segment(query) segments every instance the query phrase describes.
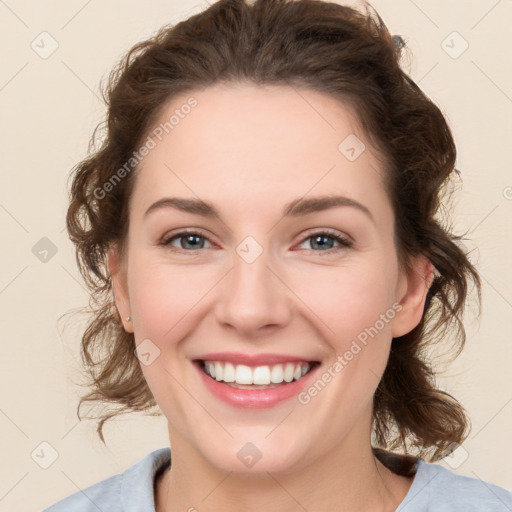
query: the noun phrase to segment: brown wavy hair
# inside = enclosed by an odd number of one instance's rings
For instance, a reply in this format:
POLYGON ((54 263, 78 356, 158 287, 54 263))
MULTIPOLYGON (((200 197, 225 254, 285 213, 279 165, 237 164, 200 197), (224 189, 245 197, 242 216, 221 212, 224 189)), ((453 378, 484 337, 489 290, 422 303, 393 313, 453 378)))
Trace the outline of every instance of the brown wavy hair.
POLYGON ((106 254, 112 243, 123 251, 128 227, 128 207, 137 167, 116 183, 104 198, 99 192, 139 148, 164 107, 176 95, 200 89, 219 82, 242 82, 309 88, 326 94, 354 108, 371 143, 382 153, 387 187, 395 215, 395 244, 401 267, 410 271, 410 256, 425 254, 435 267, 435 276, 426 299, 422 320, 410 333, 392 340, 389 362, 374 396, 372 443, 376 454, 385 450, 398 450, 434 461, 446 455, 454 443, 462 443, 469 433, 469 421, 462 406, 448 393, 439 389, 428 353, 433 344, 454 348, 457 356, 465 343, 463 315, 471 282, 478 293, 478 307, 481 300, 481 282, 460 241, 440 215, 446 210, 449 190, 460 173, 455 167, 456 149, 449 126, 440 110, 402 69, 400 64, 407 48, 403 37, 391 35, 381 18, 368 3, 363 10, 317 0, 220 0, 204 11, 174 25, 166 25, 151 38, 132 47, 114 67, 102 92, 107 108, 106 120, 96 128, 90 142, 89 156, 74 168, 66 227, 75 246, 78 266, 91 292, 90 319, 81 341, 81 355, 90 390, 79 401, 77 415, 85 402, 110 404, 98 417, 97 431, 103 442, 102 425, 113 416, 126 412, 149 411, 157 405, 145 380, 135 353, 134 336, 124 330, 113 301, 112 285, 106 265, 106 254), (102 141, 98 143, 98 127, 104 130, 102 141))

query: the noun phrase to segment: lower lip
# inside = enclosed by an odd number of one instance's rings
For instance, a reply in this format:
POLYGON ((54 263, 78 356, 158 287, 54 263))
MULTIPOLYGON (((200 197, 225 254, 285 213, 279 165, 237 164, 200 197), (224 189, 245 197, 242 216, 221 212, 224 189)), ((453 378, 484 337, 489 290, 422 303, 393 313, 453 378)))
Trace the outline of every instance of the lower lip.
POLYGON ((312 378, 316 372, 319 365, 315 365, 305 376, 298 380, 287 383, 271 389, 263 389, 255 390, 234 388, 227 384, 216 380, 207 375, 202 369, 202 362, 193 362, 199 372, 204 383, 213 395, 224 402, 232 406, 243 408, 251 408, 255 409, 266 408, 270 408, 278 404, 299 394, 312 378))

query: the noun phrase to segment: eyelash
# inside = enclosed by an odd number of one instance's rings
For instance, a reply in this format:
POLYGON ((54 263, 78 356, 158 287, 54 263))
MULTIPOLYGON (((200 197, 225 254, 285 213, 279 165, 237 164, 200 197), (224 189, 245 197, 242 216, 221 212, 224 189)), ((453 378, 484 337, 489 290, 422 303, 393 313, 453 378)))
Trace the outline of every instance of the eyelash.
MULTIPOLYGON (((340 250, 352 247, 354 242, 333 231, 326 229, 320 231, 311 233, 302 239, 299 243, 300 245, 309 239, 320 236, 324 236, 333 239, 340 244, 340 247, 336 247, 323 251, 319 251, 312 249, 308 250, 320 254, 332 254, 340 250)), ((194 249, 188 250, 175 247, 170 245, 172 241, 182 238, 186 236, 195 235, 207 240, 211 243, 209 239, 199 232, 191 230, 189 231, 182 231, 168 238, 164 238, 159 245, 169 248, 171 251, 175 252, 193 254, 203 249, 194 249)))

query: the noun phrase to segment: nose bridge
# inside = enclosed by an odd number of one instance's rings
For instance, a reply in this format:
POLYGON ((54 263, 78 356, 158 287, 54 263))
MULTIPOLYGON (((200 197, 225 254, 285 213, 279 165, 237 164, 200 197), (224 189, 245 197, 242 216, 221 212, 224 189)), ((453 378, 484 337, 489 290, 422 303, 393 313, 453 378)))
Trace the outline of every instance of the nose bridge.
POLYGON ((265 248, 252 237, 246 237, 236 248, 233 258, 233 267, 224 286, 219 308, 217 310, 218 321, 224 324, 228 324, 240 331, 256 331, 263 327, 270 326, 275 326, 285 323, 289 317, 289 309, 287 289, 274 274, 271 251, 265 248))

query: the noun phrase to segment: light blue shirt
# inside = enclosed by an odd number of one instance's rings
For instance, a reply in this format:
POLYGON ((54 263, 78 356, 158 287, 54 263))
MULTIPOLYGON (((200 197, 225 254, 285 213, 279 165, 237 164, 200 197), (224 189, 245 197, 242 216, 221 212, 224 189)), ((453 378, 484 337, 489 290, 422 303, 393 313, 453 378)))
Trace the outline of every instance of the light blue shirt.
MULTIPOLYGON (((459 475, 440 465, 428 463, 420 459, 414 480, 406 496, 395 512, 512 512, 512 492, 500 487, 478 479, 459 475)), ((153 487, 156 471, 170 462, 170 449, 166 447, 153 451, 123 472, 98 482, 59 501, 41 512, 155 512, 153 487)))

